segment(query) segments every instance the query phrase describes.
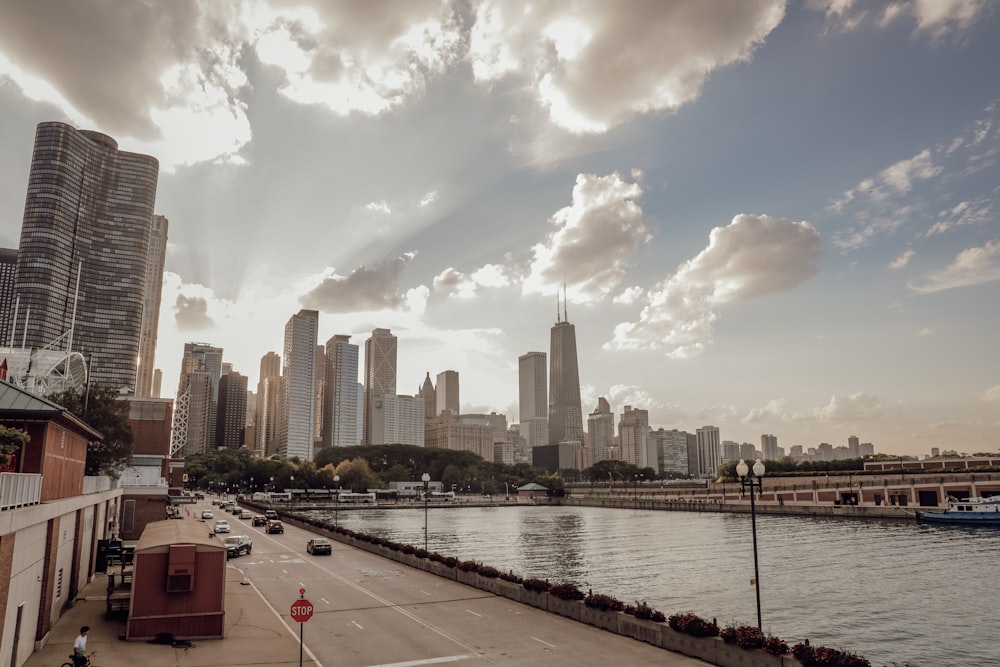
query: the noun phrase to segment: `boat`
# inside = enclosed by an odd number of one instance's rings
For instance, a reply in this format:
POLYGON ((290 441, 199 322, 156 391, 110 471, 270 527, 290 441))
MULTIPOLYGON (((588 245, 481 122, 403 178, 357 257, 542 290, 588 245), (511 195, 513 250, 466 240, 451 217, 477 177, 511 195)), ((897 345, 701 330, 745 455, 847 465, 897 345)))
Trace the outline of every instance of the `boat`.
POLYGON ((961 499, 949 498, 948 508, 943 511, 920 511, 916 514, 919 520, 928 522, 967 525, 1000 526, 1000 496, 987 498, 975 497, 961 499))

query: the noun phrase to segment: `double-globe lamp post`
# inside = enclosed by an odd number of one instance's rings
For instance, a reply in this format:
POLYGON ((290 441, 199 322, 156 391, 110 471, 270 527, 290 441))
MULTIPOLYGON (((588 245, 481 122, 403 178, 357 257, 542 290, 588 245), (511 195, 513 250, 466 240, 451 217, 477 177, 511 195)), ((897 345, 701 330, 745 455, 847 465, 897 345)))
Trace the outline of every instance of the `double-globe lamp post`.
POLYGON ((335 527, 339 527, 338 516, 339 503, 340 487, 340 476, 335 474, 333 477, 333 480, 336 486, 336 490, 335 495, 333 499, 335 512, 335 527))
POLYGON ((428 513, 429 487, 430 477, 429 473, 426 472, 422 474, 421 478, 424 488, 425 512, 424 537, 424 549, 427 550, 428 546, 428 513))
POLYGON ((741 459, 736 468, 736 473, 740 479, 741 489, 744 493, 749 487, 750 493, 754 566, 754 585, 756 596, 756 601, 758 629, 762 630, 761 608, 759 584, 758 553, 754 493, 757 492, 758 497, 762 496, 762 482, 765 472, 765 467, 761 460, 757 459, 751 470, 745 461, 741 459))

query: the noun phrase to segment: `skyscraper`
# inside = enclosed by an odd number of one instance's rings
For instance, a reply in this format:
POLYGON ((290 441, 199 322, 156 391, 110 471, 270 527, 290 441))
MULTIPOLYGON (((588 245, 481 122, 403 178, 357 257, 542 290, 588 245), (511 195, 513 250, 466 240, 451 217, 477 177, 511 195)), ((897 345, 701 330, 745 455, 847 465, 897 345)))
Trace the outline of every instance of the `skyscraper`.
POLYGON ((14 347, 13 334, 11 328, 13 303, 14 283, 17 255, 17 249, 0 248, 0 347, 7 346, 14 347))
POLYGON ((761 437, 761 450, 764 460, 775 461, 779 459, 778 450, 778 444, 777 437, 771 434, 763 434, 761 437))
POLYGON ((143 397, 155 396, 152 392, 152 381, 155 359, 160 305, 162 293, 162 282, 167 242, 168 220, 165 216, 154 215, 150 233, 149 250, 140 334, 140 350, 136 380, 136 396, 143 397))
POLYGON ((545 352, 529 352, 519 357, 519 432, 529 450, 534 447, 548 444, 548 425, 547 360, 545 352))
POLYGON ((717 473, 718 467, 722 461, 720 435, 718 427, 712 426, 705 426, 696 430, 697 442, 697 466, 696 475, 704 477, 714 477, 717 473))
POLYGON ((54 346, 83 353, 88 360, 91 382, 108 387, 135 390, 153 213, 159 165, 154 157, 121 151, 111 137, 54 121, 37 125, 17 261, 14 295, 19 298, 22 321, 26 347, 54 346))
POLYGON ((381 405, 376 406, 376 398, 386 395, 396 396, 397 376, 397 338, 387 329, 376 328, 365 342, 365 375, 364 380, 365 388, 363 444, 384 444, 373 442, 373 413, 376 408, 381 409, 381 405))
POLYGON ((325 353, 325 375, 326 395, 324 401, 323 436, 323 446, 352 446, 360 443, 360 435, 357 430, 358 394, 357 388, 359 353, 359 346, 350 343, 350 335, 335 335, 326 342, 325 353))
POLYGON ((179 434, 183 439, 176 441, 185 453, 202 453, 215 447, 216 414, 218 399, 218 389, 222 366, 223 349, 206 343, 185 343, 174 415, 175 422, 180 421, 186 425, 186 429, 180 429, 179 434))
POLYGON ((234 448, 241 448, 244 442, 243 435, 247 421, 247 377, 235 372, 231 372, 220 377, 215 440, 216 447, 234 448))
POLYGON ((303 309, 290 318, 285 327, 283 361, 284 406, 279 424, 278 452, 289 457, 297 456, 302 460, 311 460, 313 456, 315 420, 315 371, 318 328, 318 311, 303 309))
POLYGON ((459 386, 459 373, 450 369, 437 374, 437 381, 435 390, 436 394, 436 416, 445 411, 455 415, 460 415, 459 386))
POLYGON ((563 318, 557 321, 551 330, 550 345, 549 420, 549 444, 557 444, 567 442, 583 443, 583 425, 575 330, 575 326, 569 323, 566 317, 564 304, 563 318))
POLYGON ((588 446, 590 450, 590 464, 609 459, 609 451, 615 443, 614 415, 606 398, 599 397, 597 406, 594 412, 589 415, 588 422, 588 446))
POLYGON ((436 391, 432 382, 429 376, 429 372, 428 371, 417 395, 424 400, 425 408, 425 419, 432 419, 437 416, 436 409, 436 391))
POLYGON ((642 468, 652 465, 653 468, 657 465, 655 459, 650 465, 647 448, 649 429, 648 410, 634 409, 630 406, 626 405, 619 424, 619 442, 622 460, 642 468))
POLYGON ((257 409, 255 417, 255 443, 254 448, 257 454, 264 456, 269 456, 277 453, 277 427, 280 411, 282 391, 281 386, 281 356, 271 350, 261 358, 257 391, 257 409))

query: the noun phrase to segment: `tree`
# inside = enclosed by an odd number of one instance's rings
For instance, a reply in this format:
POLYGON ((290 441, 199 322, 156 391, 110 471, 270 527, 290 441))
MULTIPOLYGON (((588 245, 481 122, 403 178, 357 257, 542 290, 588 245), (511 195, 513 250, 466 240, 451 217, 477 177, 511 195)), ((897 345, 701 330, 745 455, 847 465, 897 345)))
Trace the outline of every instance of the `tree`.
POLYGON ((0 425, 0 455, 6 457, 16 452, 29 442, 30 438, 28 433, 20 429, 0 425))
POLYGON ((129 405, 127 401, 121 399, 117 390, 104 387, 91 387, 87 396, 82 390, 69 389, 46 396, 48 400, 61 406, 76 416, 103 436, 103 440, 90 442, 87 449, 86 475, 106 475, 116 478, 120 475, 121 470, 132 458, 134 436, 128 419, 129 405))

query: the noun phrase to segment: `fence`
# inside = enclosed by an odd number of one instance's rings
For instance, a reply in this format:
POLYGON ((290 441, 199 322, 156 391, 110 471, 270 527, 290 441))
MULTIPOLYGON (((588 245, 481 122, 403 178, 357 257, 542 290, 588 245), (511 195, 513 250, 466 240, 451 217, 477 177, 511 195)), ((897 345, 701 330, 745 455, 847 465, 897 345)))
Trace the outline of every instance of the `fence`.
POLYGON ((0 473, 0 510, 16 508, 39 503, 42 483, 42 476, 38 474, 10 473, 0 473))

